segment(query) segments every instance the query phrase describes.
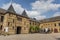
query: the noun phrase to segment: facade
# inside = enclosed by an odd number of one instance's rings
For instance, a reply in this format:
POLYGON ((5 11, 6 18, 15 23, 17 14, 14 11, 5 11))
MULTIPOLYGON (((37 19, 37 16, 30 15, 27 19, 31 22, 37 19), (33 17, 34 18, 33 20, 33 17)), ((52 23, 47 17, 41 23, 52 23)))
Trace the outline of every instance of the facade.
POLYGON ((38 21, 34 18, 32 19, 30 19, 30 33, 38 33, 39 31, 39 25, 40 25, 39 21, 38 21))
POLYGON ((42 29, 48 28, 49 29, 51 33, 59 33, 60 31, 60 16, 58 16, 56 17, 50 18, 42 20, 40 20, 40 26, 38 26, 42 29))
POLYGON ((29 33, 29 29, 31 25, 36 26, 40 26, 37 24, 40 24, 36 21, 35 21, 28 17, 28 16, 25 11, 25 9, 22 14, 22 15, 17 14, 14 9, 12 5, 12 3, 9 8, 7 9, 9 10, 5 10, 0 8, 0 20, 1 18, 0 23, 0 34, 16 34, 25 33, 29 33))
POLYGON ((28 17, 28 16, 25 11, 25 9, 21 15, 17 14, 14 9, 12 5, 12 3, 9 8, 7 9, 9 10, 5 10, 0 8, 0 34, 16 34, 25 33, 29 33, 30 29, 30 26, 36 27, 40 27, 38 28, 43 29, 48 28, 49 29, 51 33, 56 33, 60 32, 60 16, 46 19, 38 21, 34 18, 33 19, 28 17))

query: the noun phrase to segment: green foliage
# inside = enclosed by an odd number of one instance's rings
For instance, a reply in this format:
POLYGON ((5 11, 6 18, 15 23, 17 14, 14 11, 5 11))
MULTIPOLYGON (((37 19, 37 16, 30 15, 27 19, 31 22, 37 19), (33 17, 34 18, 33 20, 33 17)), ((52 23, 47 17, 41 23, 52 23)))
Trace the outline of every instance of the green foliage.
POLYGON ((35 30, 34 26, 31 26, 30 28, 30 32, 34 32, 35 30))
POLYGON ((36 26, 35 28, 35 32, 39 32, 39 27, 36 26))
POLYGON ((39 27, 35 26, 31 26, 30 29, 31 34, 32 33, 37 32, 39 32, 39 27))

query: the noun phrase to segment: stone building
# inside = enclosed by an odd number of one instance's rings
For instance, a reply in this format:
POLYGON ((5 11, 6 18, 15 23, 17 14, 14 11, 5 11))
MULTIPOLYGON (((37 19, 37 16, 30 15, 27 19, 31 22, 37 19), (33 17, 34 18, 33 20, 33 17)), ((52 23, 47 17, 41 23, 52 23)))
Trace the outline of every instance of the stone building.
POLYGON ((25 11, 25 9, 22 14, 22 15, 17 14, 14 9, 12 5, 12 3, 9 8, 7 9, 9 10, 7 10, 0 8, 0 34, 6 34, 4 33, 9 34, 16 34, 25 33, 29 33, 30 24, 31 25, 36 26, 34 25, 39 26, 38 24, 40 24, 36 21, 30 19, 32 18, 29 18, 25 11), (31 24, 32 23, 34 24, 31 24))
POLYGON ((34 18, 33 19, 29 17, 28 16, 25 10, 23 12, 21 15, 16 13, 12 5, 12 3, 9 8, 7 9, 9 10, 7 10, 0 8, 0 34, 16 34, 25 33, 29 33, 30 26, 36 27, 34 26, 36 26, 40 28, 41 29, 45 29, 46 28, 50 29, 51 32, 54 33, 52 32, 56 33, 60 32, 60 16, 55 17, 42 20, 38 21, 34 18))
POLYGON ((56 33, 60 32, 60 16, 56 16, 58 17, 47 18, 49 19, 40 20, 40 26, 38 26, 42 29, 43 29, 47 28, 50 29, 51 34, 52 33, 56 33))

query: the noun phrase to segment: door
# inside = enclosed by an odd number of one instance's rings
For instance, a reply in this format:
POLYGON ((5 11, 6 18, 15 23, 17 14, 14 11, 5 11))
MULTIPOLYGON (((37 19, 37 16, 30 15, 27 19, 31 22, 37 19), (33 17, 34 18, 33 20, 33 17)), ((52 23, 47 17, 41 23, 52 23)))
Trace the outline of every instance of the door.
POLYGON ((54 31, 54 33, 58 33, 58 29, 55 28, 54 31))
POLYGON ((21 27, 17 27, 17 31, 16 34, 20 34, 21 32, 21 27))

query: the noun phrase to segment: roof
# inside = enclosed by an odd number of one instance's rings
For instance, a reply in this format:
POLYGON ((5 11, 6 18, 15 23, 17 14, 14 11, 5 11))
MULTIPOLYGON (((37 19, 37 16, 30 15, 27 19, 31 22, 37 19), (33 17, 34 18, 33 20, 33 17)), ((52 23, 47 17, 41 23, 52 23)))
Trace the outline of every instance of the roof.
POLYGON ((51 22, 60 21, 60 16, 58 16, 56 17, 49 18, 42 20, 40 20, 40 24, 41 23, 51 22))
POLYGON ((33 19, 29 18, 25 10, 23 11, 22 15, 16 13, 14 9, 12 3, 9 8, 7 9, 9 10, 7 10, 0 8, 0 13, 6 13, 6 12, 8 13, 12 13, 18 16, 24 17, 30 19, 32 21, 36 21, 37 23, 37 21, 34 17, 33 19))
POLYGON ((14 13, 16 13, 14 9, 12 4, 11 4, 7 11, 14 13))
POLYGON ((22 16, 27 17, 28 17, 28 16, 25 10, 24 10, 22 14, 22 16))
POLYGON ((37 21, 36 18, 30 18, 30 21, 37 22, 39 23, 38 19, 37 21))
POLYGON ((0 13, 5 13, 7 11, 4 9, 0 8, 0 13))

